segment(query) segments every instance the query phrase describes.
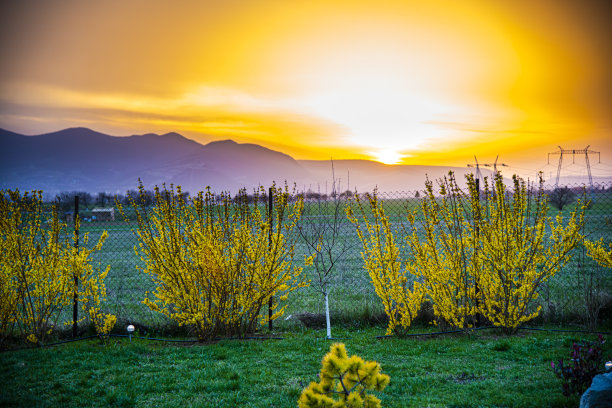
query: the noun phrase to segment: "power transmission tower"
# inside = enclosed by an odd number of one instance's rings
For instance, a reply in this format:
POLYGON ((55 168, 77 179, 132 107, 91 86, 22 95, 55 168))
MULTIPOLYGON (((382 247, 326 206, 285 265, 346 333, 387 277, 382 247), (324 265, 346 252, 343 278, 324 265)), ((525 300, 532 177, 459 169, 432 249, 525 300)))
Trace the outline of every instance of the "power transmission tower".
POLYGON ((482 178, 482 173, 481 175, 479 164, 477 159, 476 156, 474 156, 475 160, 475 164, 467 164, 467 167, 476 167, 476 178, 477 180, 481 180, 482 178))
MULTIPOLYGON (((497 169, 498 163, 497 164, 499 156, 500 155, 497 155, 494 163, 485 163, 481 165, 485 167, 489 167, 493 166, 494 172, 495 173, 499 172, 498 171, 497 169)), ((499 166, 506 167, 508 167, 508 165, 504 163, 500 163, 499 166)))
POLYGON ((593 183, 590 165, 589 154, 597 154, 598 156, 599 163, 601 163, 600 158, 600 152, 589 150, 590 144, 584 149, 564 149, 560 146, 558 146, 560 150, 557 152, 548 153, 548 164, 550 164, 550 155, 559 155, 559 160, 558 165, 555 186, 557 190, 559 181, 563 158, 563 154, 572 154, 573 163, 575 163, 575 154, 584 154, 586 163, 589 181, 590 190, 593 191, 593 183))
POLYGON ((477 159, 474 155, 475 160, 475 164, 467 164, 467 167, 476 167, 476 178, 478 179, 482 179, 482 175, 480 171, 480 165, 484 167, 493 167, 495 173, 499 172, 498 171, 497 166, 508 167, 508 165, 504 163, 499 163, 501 164, 496 163, 498 162, 499 155, 497 155, 494 163, 487 163, 479 164, 477 159))

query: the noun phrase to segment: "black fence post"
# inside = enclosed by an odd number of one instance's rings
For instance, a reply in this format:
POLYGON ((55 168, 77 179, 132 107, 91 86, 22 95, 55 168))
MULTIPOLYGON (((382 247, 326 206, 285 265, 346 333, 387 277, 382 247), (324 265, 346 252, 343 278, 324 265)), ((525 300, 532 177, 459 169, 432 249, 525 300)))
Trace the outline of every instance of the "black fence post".
MULTIPOLYGON (((74 271, 74 287, 73 310, 73 326, 72 330, 73 338, 77 337, 78 306, 78 276, 77 271, 74 271)), ((79 196, 75 194, 74 201, 74 231, 75 237, 74 246, 78 251, 79 243, 79 196)))
MULTIPOLYGON (((477 198, 476 198, 478 207, 474 215, 475 227, 475 231, 476 235, 475 237, 474 256, 474 260, 477 261, 478 256, 479 234, 480 210, 480 182, 479 178, 476 178, 475 183, 477 198)), ((475 276, 476 282, 475 281, 476 321, 476 326, 478 327, 482 325, 483 316, 481 314, 479 310, 480 306, 479 295, 480 297, 480 292, 478 282, 478 278, 479 277, 475 276)), ((477 275, 480 271, 476 271, 477 275)))
MULTIPOLYGON (((268 193, 268 211, 269 233, 269 247, 271 250, 272 244, 272 239, 273 217, 273 189, 274 188, 270 187, 268 193)), ((272 320, 274 297, 270 296, 268 304, 269 329, 271 332, 273 329, 273 322, 272 320)))

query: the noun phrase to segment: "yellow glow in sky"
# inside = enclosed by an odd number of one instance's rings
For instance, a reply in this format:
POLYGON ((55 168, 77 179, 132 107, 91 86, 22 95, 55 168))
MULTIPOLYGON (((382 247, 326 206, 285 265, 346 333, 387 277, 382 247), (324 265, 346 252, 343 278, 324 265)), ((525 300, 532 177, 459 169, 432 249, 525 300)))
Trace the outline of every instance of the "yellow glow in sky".
POLYGON ((491 160, 499 153, 506 160, 533 166, 543 164, 547 153, 562 145, 572 149, 588 145, 610 157, 612 90, 609 32, 610 6, 600 1, 389 1, 176 1, 39 2, 27 0, 5 4, 0 20, 0 127, 23 133, 42 133, 73 126, 85 126, 116 135, 175 131, 202 142, 225 138, 261 144, 287 153, 298 159, 363 158, 389 163, 466 165, 476 155, 491 160))

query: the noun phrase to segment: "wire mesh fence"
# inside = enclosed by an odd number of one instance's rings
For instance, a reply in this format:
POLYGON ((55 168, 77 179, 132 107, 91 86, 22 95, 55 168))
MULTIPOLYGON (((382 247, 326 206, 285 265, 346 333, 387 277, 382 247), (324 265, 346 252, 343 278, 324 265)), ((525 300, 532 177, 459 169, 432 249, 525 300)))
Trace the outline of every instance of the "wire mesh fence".
MULTIPOLYGON (((309 240, 309 232, 322 231, 334 242, 329 254, 330 273, 323 278, 313 267, 305 267, 304 274, 311 284, 292 293, 288 299, 284 320, 303 313, 320 314, 324 312, 324 292, 328 292, 332 320, 351 320, 355 322, 383 318, 383 309, 367 272, 363 269, 362 248, 354 226, 348 219, 345 212, 346 205, 355 201, 350 193, 339 196, 305 195, 303 213, 298 231, 297 260, 302 263, 305 256, 312 253, 312 244, 309 240)), ((162 325, 168 322, 164 316, 151 310, 142 302, 147 293, 156 290, 150 277, 137 269, 143 265, 134 249, 137 244, 134 223, 124 219, 109 200, 106 206, 91 206, 79 210, 81 234, 89 234, 89 245, 94 245, 103 231, 108 231, 108 237, 101 251, 95 254, 95 265, 101 269, 110 264, 110 271, 106 279, 107 292, 106 311, 114 314, 122 321, 136 322, 148 326, 162 325)), ((612 298, 612 270, 600 266, 588 256, 582 244, 572 251, 572 258, 552 279, 542 286, 538 300, 543 309, 543 316, 550 320, 562 319, 591 326, 606 313, 610 313, 612 298)), ((549 216, 561 214, 567 218, 578 198, 585 193, 589 202, 583 234, 591 240, 603 239, 609 245, 612 228, 612 184, 590 189, 577 185, 568 187, 563 199, 558 197, 558 189, 546 188, 549 198, 549 216)), ((422 203, 424 191, 408 191, 391 193, 377 193, 395 232, 401 236, 406 230, 406 214, 411 211, 418 211, 422 203)), ((69 223, 73 214, 69 209, 66 214, 69 223)))

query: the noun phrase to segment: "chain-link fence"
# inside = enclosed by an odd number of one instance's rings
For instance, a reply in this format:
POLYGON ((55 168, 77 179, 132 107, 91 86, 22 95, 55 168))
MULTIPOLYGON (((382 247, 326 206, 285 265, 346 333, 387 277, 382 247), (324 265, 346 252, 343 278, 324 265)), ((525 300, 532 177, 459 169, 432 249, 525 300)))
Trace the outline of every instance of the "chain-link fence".
MULTIPOLYGON (((323 276, 315 267, 306 267, 303 272, 311 284, 292 293, 287 300, 288 304, 283 320, 306 312, 320 314, 324 312, 324 291, 328 291, 332 320, 350 320, 356 323, 383 318, 384 313, 361 257, 362 248, 353 224, 346 218, 345 207, 354 200, 350 193, 335 197, 304 194, 304 211, 298 231, 298 262, 303 262, 304 256, 312 253, 313 238, 318 233, 323 232, 331 247, 327 256, 328 275, 323 276)), ((150 277, 137 270, 141 263, 134 250, 137 240, 133 230, 136 226, 127 222, 111 204, 104 207, 91 206, 80 210, 81 234, 89 233, 89 245, 93 245, 105 229, 109 234, 101 252, 96 254, 95 263, 102 269, 110 264, 110 271, 106 279, 107 292, 106 311, 115 314, 122 321, 137 322, 148 326, 163 325, 166 321, 165 317, 151 310, 142 303, 146 293, 156 289, 150 277)), ((599 265, 587 256, 584 246, 580 244, 572 253, 572 259, 554 278, 542 286, 538 300, 542 306, 544 318, 564 320, 592 326, 601 313, 609 313, 612 297, 612 271, 599 265)), ((590 202, 585 215, 586 221, 583 232, 591 240, 603 239, 609 245, 612 228, 612 184, 587 190, 582 186, 574 186, 561 189, 548 188, 550 215, 563 214, 567 219, 577 200, 585 191, 590 202)), ((405 229, 407 212, 420 208, 424 195, 424 191, 377 193, 395 230, 400 235, 405 229)), ((67 210, 68 222, 73 214, 67 210)))

